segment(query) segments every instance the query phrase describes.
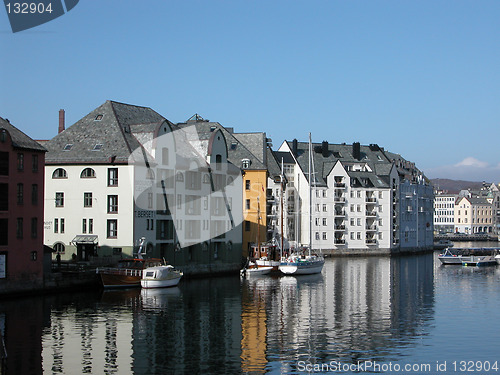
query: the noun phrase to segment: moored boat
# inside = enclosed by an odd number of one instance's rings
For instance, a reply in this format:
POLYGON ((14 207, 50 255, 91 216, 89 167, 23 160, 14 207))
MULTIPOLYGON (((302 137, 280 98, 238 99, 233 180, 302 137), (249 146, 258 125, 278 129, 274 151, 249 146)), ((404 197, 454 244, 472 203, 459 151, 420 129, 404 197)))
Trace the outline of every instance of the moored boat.
POLYGON ((447 247, 443 253, 438 255, 438 258, 443 265, 462 265, 462 261, 466 261, 471 257, 469 256, 464 256, 455 252, 453 252, 448 248, 447 247))
POLYGON ((159 259, 145 259, 135 258, 133 259, 120 260, 117 267, 104 267, 96 269, 96 273, 98 273, 104 288, 116 288, 139 287, 141 284, 142 273, 145 268, 161 265, 162 261, 159 259))
POLYGON ((142 277, 141 281, 140 281, 142 288, 148 289, 153 288, 162 288, 176 286, 178 285, 183 275, 182 271, 176 270, 172 265, 160 265, 158 266, 150 267, 143 270, 142 277))
POLYGON ((241 274, 243 277, 260 276, 269 274, 272 271, 273 267, 269 266, 266 266, 262 267, 244 268, 241 270, 241 274))
POLYGON ((488 266, 497 265, 497 262, 494 256, 470 256, 470 259, 466 260, 467 261, 462 261, 462 265, 465 266, 478 266, 476 267, 488 266))
POLYGON ((302 256, 295 254, 284 259, 280 264, 279 269, 283 274, 293 274, 297 275, 314 274, 321 272, 324 264, 324 258, 320 256, 316 255, 310 255, 302 256))

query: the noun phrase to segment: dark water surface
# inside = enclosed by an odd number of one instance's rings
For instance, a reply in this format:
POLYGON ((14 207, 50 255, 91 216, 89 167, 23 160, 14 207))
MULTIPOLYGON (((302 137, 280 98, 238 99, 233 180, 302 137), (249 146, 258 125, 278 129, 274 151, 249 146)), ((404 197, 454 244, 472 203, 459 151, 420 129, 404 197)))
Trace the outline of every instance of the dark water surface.
POLYGON ((309 276, 263 277, 240 281, 240 277, 224 277, 196 280, 185 280, 175 289, 147 290, 134 289, 119 291, 72 293, 0 301, 0 326, 8 351, 7 374, 175 374, 298 373, 320 371, 337 373, 392 372, 419 374, 500 373, 500 267, 475 268, 458 266, 440 266, 435 254, 392 258, 383 257, 327 259, 322 274, 309 276))

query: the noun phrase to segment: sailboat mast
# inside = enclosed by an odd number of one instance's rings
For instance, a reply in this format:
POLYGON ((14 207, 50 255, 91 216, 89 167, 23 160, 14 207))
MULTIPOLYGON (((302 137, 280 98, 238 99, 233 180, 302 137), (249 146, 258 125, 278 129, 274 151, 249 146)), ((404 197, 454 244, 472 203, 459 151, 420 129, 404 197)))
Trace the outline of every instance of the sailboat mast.
POLYGON ((283 199, 284 191, 283 187, 284 181, 284 166, 283 159, 282 157, 281 165, 280 186, 280 213, 281 217, 280 224, 281 243, 280 250, 280 259, 283 255, 284 237, 284 225, 283 220, 284 222, 284 216, 283 212, 284 206, 283 199))
POLYGON ((312 174, 311 175, 312 161, 312 148, 311 133, 309 133, 309 160, 308 169, 309 191, 309 256, 311 252, 312 240, 312 182, 311 178, 312 174))

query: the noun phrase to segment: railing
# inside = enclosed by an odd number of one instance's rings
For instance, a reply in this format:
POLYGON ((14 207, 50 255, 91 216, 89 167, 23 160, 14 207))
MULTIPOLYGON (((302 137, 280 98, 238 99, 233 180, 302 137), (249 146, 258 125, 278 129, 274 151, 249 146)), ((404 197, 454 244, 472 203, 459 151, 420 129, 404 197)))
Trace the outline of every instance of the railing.
POLYGON ((366 242, 366 244, 371 245, 373 245, 377 243, 377 240, 375 239, 367 239, 366 242))
POLYGON ((334 242, 334 244, 345 244, 345 240, 343 239, 335 239, 334 242))
POLYGON ((341 210, 343 211, 338 211, 336 210, 335 212, 335 216, 345 216, 345 211, 341 210))
POLYGON ((346 184, 344 183, 335 182, 334 185, 335 188, 345 188, 346 184))
POLYGON ((346 226, 344 225, 335 225, 334 228, 336 230, 345 230, 346 228, 346 226))
POLYGON ((376 203, 376 198, 372 197, 366 197, 365 200, 366 203, 376 203))
POLYGON ((346 200, 346 198, 341 196, 334 196, 334 202, 345 202, 346 200))
POLYGON ((366 216, 375 216, 377 215, 376 211, 366 211, 366 216))
POLYGON ((377 230, 377 226, 376 225, 372 225, 370 226, 366 226, 366 230, 371 231, 375 231, 377 230))

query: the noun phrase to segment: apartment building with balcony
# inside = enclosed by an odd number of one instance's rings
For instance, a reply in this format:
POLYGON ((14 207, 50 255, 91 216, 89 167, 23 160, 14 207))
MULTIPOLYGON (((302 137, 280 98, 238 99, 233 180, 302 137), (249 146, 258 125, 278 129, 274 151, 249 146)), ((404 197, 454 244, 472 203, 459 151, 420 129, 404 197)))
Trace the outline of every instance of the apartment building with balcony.
MULTIPOLYGON (((287 239, 290 247, 307 246, 311 237, 312 248, 334 254, 387 254, 402 251, 412 251, 432 248, 433 239, 432 228, 432 189, 423 175, 415 167, 396 154, 389 153, 377 145, 362 146, 358 142, 352 145, 342 144, 331 144, 327 142, 313 143, 311 181, 309 181, 309 143, 294 141, 285 141, 274 155, 277 162, 283 161, 283 170, 286 181, 286 189, 284 193, 284 235, 287 239), (412 207, 412 212, 402 212, 404 204, 412 207), (412 202, 405 201, 411 195, 412 202)), ((279 214, 280 207, 275 205, 275 211, 279 214)))

